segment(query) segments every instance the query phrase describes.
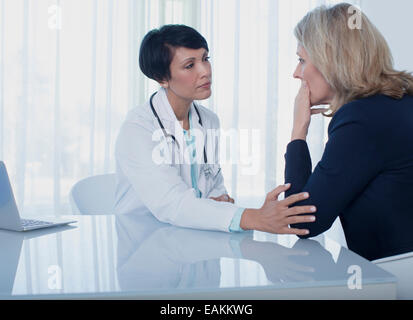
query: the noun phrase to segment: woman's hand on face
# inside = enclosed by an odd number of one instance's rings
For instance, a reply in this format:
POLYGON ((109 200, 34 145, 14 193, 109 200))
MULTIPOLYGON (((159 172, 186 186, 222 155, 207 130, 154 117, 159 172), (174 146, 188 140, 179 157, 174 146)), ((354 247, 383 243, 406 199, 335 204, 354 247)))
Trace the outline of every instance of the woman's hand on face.
POLYGON ((245 230, 255 230, 277 234, 292 234, 305 236, 309 234, 309 231, 304 229, 296 229, 288 227, 291 224, 310 223, 315 221, 315 216, 311 215, 301 215, 308 213, 314 214, 317 209, 313 206, 300 206, 289 208, 293 204, 309 198, 309 193, 302 193, 293 195, 281 201, 278 200, 279 195, 289 189, 292 185, 288 184, 288 185, 279 186, 267 195, 264 205, 259 210, 249 209, 245 210, 241 218, 241 222, 240 227, 245 230))
POLYGON ((225 194, 223 195, 222 195, 218 197, 211 197, 210 199, 220 202, 228 202, 234 204, 234 199, 232 199, 229 195, 225 194))
POLYGON ((294 116, 293 131, 292 140, 300 139, 305 140, 307 135, 309 126, 311 121, 311 117, 312 113, 311 108, 310 91, 307 84, 305 80, 302 80, 302 84, 298 93, 295 100, 294 112, 294 116))
POLYGON ((328 111, 330 109, 322 108, 317 108, 311 109, 312 105, 311 104, 310 90, 306 81, 302 79, 302 84, 300 89, 297 95, 295 100, 294 117, 293 131, 292 136, 292 141, 300 139, 305 141, 307 136, 309 126, 311 121, 311 116, 323 113, 328 111))

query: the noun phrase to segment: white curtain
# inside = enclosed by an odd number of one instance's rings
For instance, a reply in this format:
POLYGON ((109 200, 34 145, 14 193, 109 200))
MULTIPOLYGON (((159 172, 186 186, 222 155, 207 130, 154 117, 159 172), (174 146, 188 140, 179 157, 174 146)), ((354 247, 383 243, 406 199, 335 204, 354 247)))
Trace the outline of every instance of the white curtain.
MULTIPOLYGON (((144 78, 138 67, 138 52, 141 39, 150 30, 169 23, 183 23, 194 27, 202 33, 209 43, 213 74, 213 96, 202 103, 219 114, 224 134, 228 134, 224 147, 223 170, 229 192, 241 206, 260 206, 267 192, 283 182, 284 153, 290 137, 294 99, 300 83, 292 77, 297 61, 293 28, 307 11, 319 5, 337 3, 341 1, 307 0, 51 0, 0 0, 0 158, 6 163, 19 207, 25 215, 62 215, 71 213, 68 196, 71 188, 76 182, 85 177, 114 171, 114 144, 120 126, 128 110, 146 101, 151 93, 157 89, 157 84, 144 78), (237 139, 230 140, 234 131, 237 139)), ((324 145, 328 120, 320 116, 314 119, 310 129, 309 142, 314 164, 320 159, 324 145)), ((359 6, 361 1, 351 1, 359 6)))

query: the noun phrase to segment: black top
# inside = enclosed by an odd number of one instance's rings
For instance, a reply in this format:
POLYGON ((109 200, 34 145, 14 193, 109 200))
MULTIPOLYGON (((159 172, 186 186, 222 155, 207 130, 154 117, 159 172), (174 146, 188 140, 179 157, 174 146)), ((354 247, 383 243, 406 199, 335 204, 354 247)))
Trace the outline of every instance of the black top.
POLYGON ((291 226, 310 230, 310 235, 301 238, 314 237, 329 229, 339 215, 349 249, 370 260, 382 258, 413 251, 413 97, 405 95, 403 99, 398 100, 382 95, 377 95, 371 97, 355 101, 345 105, 335 114, 328 128, 329 141, 326 145, 322 159, 313 172, 307 143, 303 140, 292 141, 287 147, 286 156, 285 181, 292 184, 285 197, 300 192, 309 192, 310 198, 294 205, 313 205, 317 206, 316 222, 291 226))

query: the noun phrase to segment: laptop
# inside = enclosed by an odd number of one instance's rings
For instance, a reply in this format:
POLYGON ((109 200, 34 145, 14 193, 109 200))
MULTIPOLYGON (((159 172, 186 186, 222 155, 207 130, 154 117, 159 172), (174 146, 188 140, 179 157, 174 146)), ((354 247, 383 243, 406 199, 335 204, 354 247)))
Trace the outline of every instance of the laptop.
POLYGON ((17 231, 26 231, 69 224, 77 221, 71 220, 65 220, 54 218, 47 218, 47 220, 27 219, 21 219, 15 200, 6 167, 3 161, 0 161, 0 229, 3 229, 17 231))

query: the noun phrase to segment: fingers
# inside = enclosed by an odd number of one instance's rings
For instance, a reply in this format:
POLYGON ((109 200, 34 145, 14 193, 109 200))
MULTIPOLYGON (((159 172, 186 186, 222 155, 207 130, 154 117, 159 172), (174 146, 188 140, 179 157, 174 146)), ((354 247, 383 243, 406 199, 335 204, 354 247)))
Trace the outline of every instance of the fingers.
POLYGON ((315 115, 324 113, 330 110, 326 108, 317 108, 315 109, 311 109, 311 115, 315 115))
POLYGON ((295 194, 279 202, 283 205, 287 206, 287 207, 297 202, 305 200, 309 198, 309 194, 307 192, 296 194, 295 194))
MULTIPOLYGON (((285 222, 288 226, 293 225, 304 223, 312 223, 316 221, 316 217, 312 215, 297 215, 299 214, 303 214, 311 212, 316 212, 316 207, 312 206, 303 206, 299 207, 295 207, 288 210, 289 214, 293 215, 289 215, 285 222)), ((291 228, 287 227, 282 230, 287 234, 293 234, 301 236, 305 236, 309 234, 309 230, 305 229, 291 228)))
POLYGON ((228 196, 226 195, 222 195, 218 197, 210 197, 210 199, 217 201, 221 201, 228 200, 228 196))
POLYGON ((308 86, 306 82, 304 81, 302 81, 301 87, 296 97, 296 102, 299 101, 301 102, 300 106, 301 105, 305 102, 306 105, 310 103, 309 101, 310 99, 310 91, 308 86))
POLYGON ((223 201, 226 202, 228 202, 234 204, 235 200, 234 202, 234 199, 227 195, 224 195, 223 197, 223 201))
POLYGON ((305 229, 290 228, 286 227, 287 228, 283 229, 281 234, 291 234, 299 236, 306 236, 310 234, 309 230, 305 229))
POLYGON ((302 88, 304 91, 306 95, 307 96, 309 97, 310 96, 310 92, 309 87, 307 81, 303 80, 302 83, 302 88))
POLYGON ((268 200, 273 201, 278 200, 279 195, 284 192, 288 190, 291 186, 291 184, 285 184, 287 185, 283 185, 279 186, 269 193, 268 193, 266 198, 267 202, 268 200))
POLYGON ((318 209, 314 206, 296 206, 298 207, 293 207, 288 209, 286 212, 286 217, 290 217, 293 216, 306 214, 311 213, 315 213, 317 210, 318 209))
POLYGON ((226 195, 222 195, 219 197, 211 197, 209 198, 215 201, 222 202, 229 202, 233 204, 235 203, 234 199, 225 194, 226 195))
POLYGON ((294 217, 289 217, 286 221, 286 222, 288 225, 304 223, 311 223, 316 221, 316 217, 314 216, 292 216, 294 217))
POLYGON ((308 84, 306 80, 302 80, 301 83, 301 87, 304 89, 308 89, 308 84))

